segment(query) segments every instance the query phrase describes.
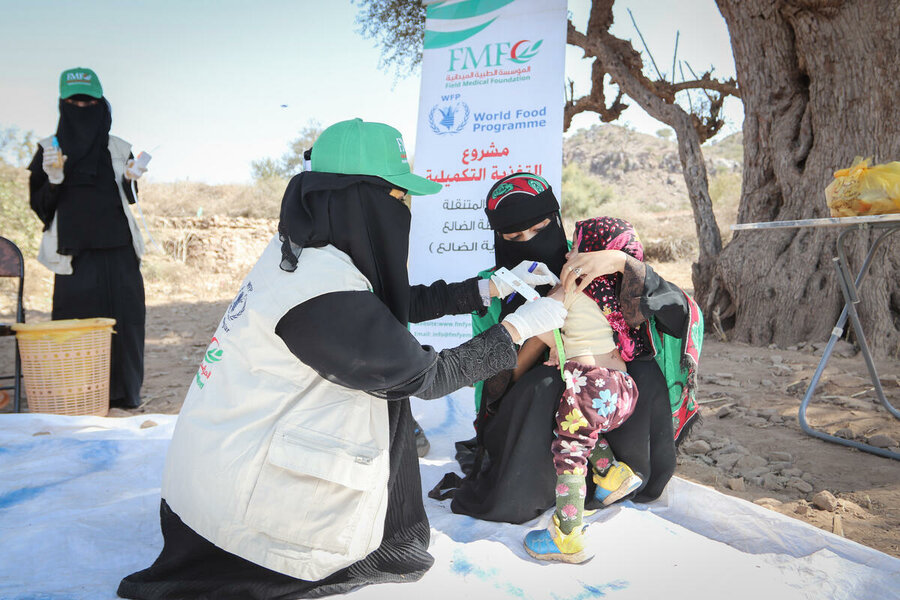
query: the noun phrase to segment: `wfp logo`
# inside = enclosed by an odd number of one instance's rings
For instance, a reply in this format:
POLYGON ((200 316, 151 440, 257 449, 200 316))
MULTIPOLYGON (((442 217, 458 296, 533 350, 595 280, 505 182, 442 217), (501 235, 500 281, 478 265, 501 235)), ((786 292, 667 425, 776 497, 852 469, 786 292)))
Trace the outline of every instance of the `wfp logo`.
POLYGON ((66 78, 68 82, 79 82, 90 83, 92 78, 90 74, 81 72, 76 72, 74 73, 67 73, 66 78))
POLYGON ((433 132, 440 135, 459 133, 464 128, 468 121, 470 114, 469 106, 463 101, 454 103, 438 104, 434 105, 429 113, 429 124, 433 132))
POLYGON ((449 49, 450 61, 448 72, 459 70, 469 70, 488 67, 497 67, 506 62, 511 62, 517 64, 523 64, 528 62, 537 55, 543 41, 520 40, 516 42, 503 42, 486 44, 478 50, 468 46, 449 49))

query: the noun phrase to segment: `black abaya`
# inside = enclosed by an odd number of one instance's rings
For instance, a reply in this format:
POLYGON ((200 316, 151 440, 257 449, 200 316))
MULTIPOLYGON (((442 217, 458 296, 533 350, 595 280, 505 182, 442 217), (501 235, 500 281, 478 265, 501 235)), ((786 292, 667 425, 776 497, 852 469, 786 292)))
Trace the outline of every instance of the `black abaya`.
POLYGON ((136 407, 140 405, 140 393, 143 377, 143 361, 146 313, 143 280, 133 247, 130 245, 116 248, 83 250, 73 257, 73 273, 69 275, 55 275, 52 320, 66 319, 106 317, 116 319, 112 338, 110 376, 110 403, 117 406, 136 407))

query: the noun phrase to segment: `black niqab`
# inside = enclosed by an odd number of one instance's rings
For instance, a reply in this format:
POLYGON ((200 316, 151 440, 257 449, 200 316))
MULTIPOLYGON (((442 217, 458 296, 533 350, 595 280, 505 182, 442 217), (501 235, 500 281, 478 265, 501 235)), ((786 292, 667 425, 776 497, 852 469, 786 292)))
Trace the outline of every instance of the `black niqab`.
POLYGON ((375 294, 405 326, 408 322, 410 295, 407 267, 411 213, 404 204, 389 194, 393 186, 381 178, 370 176, 304 172, 292 178, 285 192, 281 208, 279 232, 283 244, 281 268, 287 271, 296 270, 297 258, 304 248, 332 245, 348 255, 359 270, 369 281, 375 294))
POLYGON ((109 133, 111 126, 111 111, 105 98, 93 105, 79 107, 60 99, 59 104, 60 117, 56 134, 61 151, 67 158, 64 168, 64 174, 68 185, 95 185, 99 177, 112 177, 112 167, 108 151, 109 133))
MULTIPOLYGON (((566 260, 565 256, 568 250, 567 240, 560 221, 559 213, 555 212, 543 216, 537 222, 546 218, 550 218, 550 223, 533 237, 526 241, 514 241, 504 240, 500 232, 494 231, 494 243, 496 266, 511 269, 526 260, 544 262, 552 272, 558 276, 566 260)), ((504 302, 501 311, 501 318, 512 312, 524 303, 524 299, 518 294, 508 301, 504 302)), ((538 286, 537 291, 542 295, 546 294, 551 286, 538 286)), ((531 226, 527 225, 513 231, 522 231, 531 226)))

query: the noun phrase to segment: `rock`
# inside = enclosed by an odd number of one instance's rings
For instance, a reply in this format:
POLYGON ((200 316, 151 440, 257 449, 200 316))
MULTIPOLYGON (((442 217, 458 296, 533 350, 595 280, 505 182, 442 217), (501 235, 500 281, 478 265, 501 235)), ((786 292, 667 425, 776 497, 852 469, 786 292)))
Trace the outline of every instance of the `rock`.
POLYGON ((791 466, 791 462, 778 461, 776 462, 774 461, 769 463, 769 469, 774 472, 782 472, 787 469, 791 466))
POLYGON ((780 355, 772 355, 771 354, 770 359, 774 365, 780 364, 783 363, 783 357, 780 355))
POLYGON ((798 477, 794 477, 788 481, 787 486, 796 489, 802 493, 809 493, 813 491, 814 487, 807 482, 798 477))
POLYGON ((833 518, 833 533, 843 537, 844 535, 842 524, 842 518, 840 514, 835 514, 833 518))
POLYGON ((736 462, 735 466, 740 469, 753 469, 766 466, 768 462, 765 458, 754 455, 745 455, 736 462))
POLYGON ((119 408, 111 408, 108 413, 106 417, 115 418, 122 418, 134 416, 129 412, 119 408))
POLYGON ((760 417, 747 416, 745 419, 748 425, 755 427, 762 427, 768 425, 769 423, 768 419, 760 417))
POLYGON ((845 427, 838 430, 834 432, 834 436, 850 440, 852 440, 856 437, 852 429, 845 427))
POLYGON ((805 472, 799 477, 805 481, 812 483, 814 482, 814 477, 811 473, 805 472))
POLYGON ((158 425, 159 424, 152 420, 147 420, 142 423, 141 423, 140 427, 141 429, 145 429, 154 427, 158 425))
POLYGON ((806 503, 801 503, 796 506, 796 507, 794 512, 799 515, 806 515, 809 511, 809 507, 806 503))
POLYGON ((752 501, 756 504, 767 508, 781 506, 782 502, 774 498, 767 497, 763 497, 752 501))
POLYGON ((789 345, 786 349, 790 351, 796 351, 800 348, 798 346, 794 345, 790 346, 789 345))
POLYGON ((762 487, 769 490, 774 491, 780 490, 784 487, 781 480, 778 476, 773 473, 767 473, 762 476, 762 487))
POLYGON ((867 438, 867 443, 878 448, 890 448, 898 445, 898 442, 890 436, 886 434, 877 434, 867 438))
POLYGON ((47 435, 51 435, 51 432, 47 431, 34 432, 36 433, 32 434, 33 436, 34 437, 47 435))
POLYGON ((710 466, 714 466, 715 462, 712 458, 706 455, 697 455, 696 458, 697 458, 702 462, 710 466))
POLYGON ((734 377, 735 376, 731 373, 727 372, 719 372, 714 374, 714 376, 724 379, 730 379, 734 377))
POLYGON ((742 476, 749 480, 756 477, 760 477, 766 474, 771 472, 768 466, 764 466, 751 469, 743 469, 739 471, 742 476))
POLYGON ((873 402, 871 399, 861 398, 843 398, 839 403, 850 410, 871 410, 873 407, 873 402))
POLYGON ((782 473, 786 476, 791 477, 800 477, 803 473, 802 469, 793 468, 783 469, 782 473))
POLYGON ((809 383, 806 379, 802 379, 793 382, 785 388, 785 392, 791 395, 798 396, 803 394, 808 387, 809 383))
POLYGON ((772 461, 785 462, 789 463, 793 461, 792 455, 790 453, 782 451, 774 451, 769 453, 767 458, 772 461))
POLYGON ((720 455, 717 457, 715 457, 716 463, 718 466, 726 470, 730 470, 734 467, 736 463, 743 455, 735 452, 736 453, 729 453, 720 455))
POLYGON ((764 387, 769 388, 775 387, 775 382, 769 379, 762 379, 760 384, 764 387))
POLYGON ((682 449, 686 454, 697 455, 702 455, 710 452, 712 448, 709 443, 703 440, 693 440, 682 445, 682 449))
POLYGON ((733 413, 732 407, 726 405, 720 408, 715 414, 716 417, 720 419, 725 418, 733 413))
POLYGON ((714 450, 719 450, 730 444, 727 439, 717 438, 714 438, 707 440, 710 444, 714 450))
POLYGON ((879 377, 880 382, 883 388, 887 389, 892 387, 895 388, 900 388, 900 378, 894 377, 885 377, 881 376, 883 377, 879 377))
POLYGON ((745 491, 745 484, 743 478, 731 478, 726 482, 726 486, 730 489, 734 491, 745 491))
POLYGON ((753 477, 748 481, 751 483, 756 486, 761 487, 762 487, 762 477, 753 477))
POLYGON ((838 340, 835 345, 833 349, 833 353, 841 357, 846 358, 851 358, 857 354, 857 350, 854 345, 844 340, 838 340))
POLYGON ((832 512, 837 508, 837 499, 831 492, 824 490, 816 494, 812 499, 812 503, 821 510, 832 512))

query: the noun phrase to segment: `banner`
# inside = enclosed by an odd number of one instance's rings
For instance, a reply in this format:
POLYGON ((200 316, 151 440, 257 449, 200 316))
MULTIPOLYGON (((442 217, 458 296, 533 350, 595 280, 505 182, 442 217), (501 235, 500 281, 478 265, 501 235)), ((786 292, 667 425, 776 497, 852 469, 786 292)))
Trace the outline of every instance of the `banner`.
MULTIPOLYGON (((413 197, 409 271, 411 283, 429 284, 439 278, 450 282, 464 280, 494 265, 493 235, 484 212, 485 196, 494 183, 508 174, 525 171, 545 177, 560 198, 562 151, 567 0, 467 0, 428 3, 414 169, 416 173, 444 185, 442 191, 433 196, 413 197)), ((438 349, 455 346, 471 337, 471 317, 464 314, 410 326, 417 339, 438 349)))

